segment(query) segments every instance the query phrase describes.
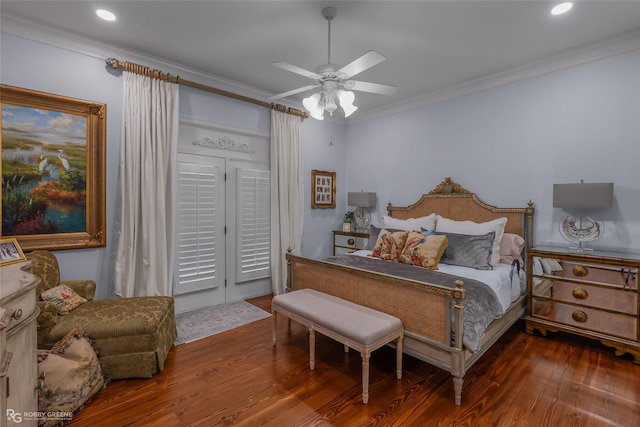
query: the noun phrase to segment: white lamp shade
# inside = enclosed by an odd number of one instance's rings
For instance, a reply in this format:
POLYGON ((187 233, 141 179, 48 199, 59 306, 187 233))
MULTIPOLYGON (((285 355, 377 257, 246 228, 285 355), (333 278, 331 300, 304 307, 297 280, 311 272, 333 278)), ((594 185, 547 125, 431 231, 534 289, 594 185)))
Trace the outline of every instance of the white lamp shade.
POLYGON ((559 208, 597 209, 607 209, 612 207, 613 203, 613 183, 577 183, 573 184, 554 184, 553 191, 553 208, 559 208))
POLYGON ((321 93, 317 93, 305 98, 304 98, 302 102, 305 109, 309 112, 312 117, 318 120, 323 120, 324 116, 323 117, 324 110, 320 104, 321 98, 321 93))
POLYGON ((376 206, 376 192, 348 192, 348 205, 351 206, 371 208, 376 206))
POLYGON ((343 109, 345 113, 345 117, 348 117, 359 108, 355 106, 354 107, 353 103, 355 99, 354 93, 350 91, 338 90, 338 97, 340 105, 343 109))

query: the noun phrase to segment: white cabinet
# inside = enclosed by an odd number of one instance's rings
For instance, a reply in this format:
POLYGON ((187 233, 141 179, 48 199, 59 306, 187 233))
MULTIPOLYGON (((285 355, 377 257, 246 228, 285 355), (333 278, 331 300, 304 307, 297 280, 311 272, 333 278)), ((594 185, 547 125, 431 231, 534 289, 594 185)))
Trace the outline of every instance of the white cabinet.
POLYGON ((27 271, 31 266, 31 261, 27 261, 4 266, 0 268, 0 275, 2 283, 0 290, 0 306, 3 310, 0 316, 0 357, 2 361, 0 365, 1 383, 0 390, 1 416, 0 426, 22 426, 33 427, 37 426, 38 420, 34 415, 38 410, 36 389, 37 383, 37 361, 36 357, 37 341, 37 318, 39 310, 36 304, 36 287, 40 279, 27 271))

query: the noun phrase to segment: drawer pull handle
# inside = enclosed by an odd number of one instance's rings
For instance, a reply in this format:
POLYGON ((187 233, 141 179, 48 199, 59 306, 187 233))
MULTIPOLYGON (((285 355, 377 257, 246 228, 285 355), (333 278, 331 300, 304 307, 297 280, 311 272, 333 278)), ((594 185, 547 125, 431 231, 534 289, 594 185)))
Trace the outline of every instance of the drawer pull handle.
POLYGON ((586 322, 588 318, 587 314, 584 311, 576 310, 572 313, 572 317, 574 321, 582 323, 586 322))
POLYGON ((589 274, 589 270, 586 267, 582 266, 575 266, 573 269, 573 274, 577 277, 585 277, 589 274))
POLYGON ((347 240, 347 244, 349 245, 353 245, 355 244, 355 240, 352 238, 351 238, 347 240))
POLYGON ((13 313, 12 317, 16 320, 18 320, 22 317, 23 311, 22 313, 22 309, 18 309, 13 313))
POLYGON ((588 295, 588 292, 585 290, 581 288, 577 288, 572 291, 572 295, 574 298, 582 300, 587 299, 588 295))

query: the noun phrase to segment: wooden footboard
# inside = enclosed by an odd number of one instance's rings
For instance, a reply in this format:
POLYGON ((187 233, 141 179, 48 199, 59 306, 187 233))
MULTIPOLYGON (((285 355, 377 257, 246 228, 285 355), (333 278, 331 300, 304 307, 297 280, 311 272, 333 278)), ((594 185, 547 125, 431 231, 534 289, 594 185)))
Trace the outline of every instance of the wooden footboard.
POLYGON ((375 309, 399 318, 403 321, 405 331, 449 347, 452 327, 451 320, 451 308, 455 293, 458 297, 457 301, 461 311, 465 296, 461 282, 458 291, 432 285, 426 285, 382 274, 342 266, 322 261, 309 259, 287 254, 289 269, 289 290, 309 288, 337 296, 346 300, 375 309))
POLYGON ((314 289, 389 314, 402 320, 405 331, 403 352, 449 372, 453 375, 456 405, 460 405, 463 377, 467 369, 519 318, 524 314, 524 297, 500 319, 493 322, 487 331, 478 352, 471 353, 463 348, 462 336, 466 295, 463 282, 457 279, 455 289, 420 283, 392 276, 287 254, 288 270, 287 291, 303 289, 314 289), (452 330, 459 331, 451 342, 452 330))
POLYGON ((450 289, 435 285, 428 285, 396 277, 287 254, 288 270, 287 291, 310 288, 357 303, 397 317, 402 320, 405 332, 404 352, 449 372, 454 376, 455 396, 456 404, 460 406, 461 400, 462 378, 465 372, 465 351, 462 344, 462 333, 456 334, 455 341, 451 344, 451 330, 463 331, 464 302, 466 297, 462 281, 457 280, 455 289, 450 289))

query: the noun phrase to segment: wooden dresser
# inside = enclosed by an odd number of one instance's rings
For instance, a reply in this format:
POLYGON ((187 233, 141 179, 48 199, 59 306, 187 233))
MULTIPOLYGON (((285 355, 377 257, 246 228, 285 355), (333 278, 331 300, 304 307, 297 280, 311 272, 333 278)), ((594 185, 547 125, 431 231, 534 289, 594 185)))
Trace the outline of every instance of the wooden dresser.
POLYGON ((630 353, 634 358, 634 363, 640 363, 640 325, 639 321, 640 301, 638 295, 638 274, 640 267, 640 254, 593 251, 577 252, 557 247, 538 246, 529 250, 528 289, 528 315, 526 319, 526 331, 531 334, 537 328, 544 336, 549 331, 554 332, 563 331, 597 340, 607 346, 614 348, 616 355, 630 353))
POLYGON ((37 346, 37 318, 39 310, 36 304, 36 287, 41 279, 27 271, 31 268, 31 260, 7 265, 0 267, 0 308, 0 359, 0 380, 2 384, 0 388, 1 417, 0 426, 23 426, 34 427, 38 424, 37 411, 37 394, 36 390, 37 370, 36 350, 37 346))

